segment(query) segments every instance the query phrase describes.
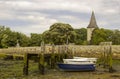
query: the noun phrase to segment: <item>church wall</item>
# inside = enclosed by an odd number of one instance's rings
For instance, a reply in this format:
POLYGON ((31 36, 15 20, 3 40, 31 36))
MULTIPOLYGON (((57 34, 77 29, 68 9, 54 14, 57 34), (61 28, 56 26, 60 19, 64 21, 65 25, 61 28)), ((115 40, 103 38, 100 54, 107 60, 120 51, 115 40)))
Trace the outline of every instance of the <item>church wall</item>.
POLYGON ((87 28, 87 41, 90 42, 92 35, 92 33, 95 28, 87 28))

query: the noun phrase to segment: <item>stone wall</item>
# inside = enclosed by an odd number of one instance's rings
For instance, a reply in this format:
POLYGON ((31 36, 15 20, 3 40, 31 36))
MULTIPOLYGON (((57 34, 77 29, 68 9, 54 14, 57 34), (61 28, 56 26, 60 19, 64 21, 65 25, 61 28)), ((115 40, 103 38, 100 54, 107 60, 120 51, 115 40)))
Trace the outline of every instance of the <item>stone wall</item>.
MULTIPOLYGON (((107 46, 93 45, 69 45, 68 47, 70 51, 72 51, 73 54, 83 56, 85 55, 90 56, 99 56, 104 53, 105 49, 103 48, 107 46)), ((110 46, 112 47, 112 52, 114 57, 120 57, 120 45, 114 45, 110 46)), ((109 49, 109 46, 106 47, 109 49)))
MULTIPOLYGON (((104 47, 107 47, 104 45, 105 46, 99 45, 59 45, 55 46, 54 54, 55 53, 63 53, 67 52, 73 54, 75 55, 73 56, 91 56, 89 57, 93 56, 95 57, 95 56, 99 57, 105 52, 104 47)), ((40 53, 41 53, 41 47, 14 47, 12 48, 0 49, 0 53, 15 54, 23 54, 27 52, 28 53, 37 53, 35 54, 40 53)), ((112 47, 112 52, 114 57, 120 58, 120 45, 114 45, 110 46, 112 47)), ((53 50, 51 45, 48 46, 47 44, 45 47, 45 53, 52 53, 52 49, 53 50)), ((107 46, 108 48, 110 47, 108 46, 107 46)))

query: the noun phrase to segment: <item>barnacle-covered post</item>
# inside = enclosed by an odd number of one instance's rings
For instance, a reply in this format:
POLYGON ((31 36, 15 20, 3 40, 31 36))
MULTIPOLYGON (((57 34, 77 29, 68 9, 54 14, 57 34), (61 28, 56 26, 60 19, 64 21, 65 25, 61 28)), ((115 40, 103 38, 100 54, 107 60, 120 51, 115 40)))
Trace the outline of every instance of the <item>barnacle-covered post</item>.
POLYGON ((38 64, 39 68, 39 73, 43 75, 45 74, 45 67, 44 56, 45 50, 45 46, 44 42, 41 42, 41 51, 38 56, 39 56, 39 60, 38 64))

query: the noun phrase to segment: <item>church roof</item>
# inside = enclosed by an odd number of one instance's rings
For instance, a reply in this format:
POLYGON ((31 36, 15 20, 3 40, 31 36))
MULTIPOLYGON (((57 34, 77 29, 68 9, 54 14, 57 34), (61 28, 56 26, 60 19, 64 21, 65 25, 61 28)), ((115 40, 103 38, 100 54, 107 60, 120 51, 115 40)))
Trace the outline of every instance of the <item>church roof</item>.
POLYGON ((97 23, 95 17, 93 10, 92 13, 91 17, 90 22, 87 28, 98 28, 97 23))

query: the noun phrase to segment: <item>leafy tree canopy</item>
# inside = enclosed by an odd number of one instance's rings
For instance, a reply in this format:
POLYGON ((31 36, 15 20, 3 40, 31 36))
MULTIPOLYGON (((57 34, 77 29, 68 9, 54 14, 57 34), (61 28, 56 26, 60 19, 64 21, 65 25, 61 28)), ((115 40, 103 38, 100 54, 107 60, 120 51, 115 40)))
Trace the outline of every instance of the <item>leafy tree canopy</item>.
POLYGON ((96 45, 97 43, 97 45, 101 42, 110 41, 114 43, 112 44, 120 44, 120 31, 118 30, 112 30, 106 29, 100 28, 102 29, 96 29, 93 31, 92 40, 91 38, 91 43, 96 45))
POLYGON ((87 29, 83 28, 79 29, 74 29, 77 35, 76 36, 75 44, 79 44, 84 45, 82 44, 87 44, 87 29))
POLYGON ((31 34, 31 46, 40 46, 41 44, 42 38, 42 34, 32 33, 31 34))
POLYGON ((75 41, 76 34, 74 30, 71 25, 63 23, 56 23, 52 25, 51 25, 49 30, 44 32, 43 34, 45 42, 48 43, 61 44, 66 44, 67 42, 72 43, 75 41))
MULTIPOLYGON (((0 26, 0 48, 15 47, 17 43, 18 42, 20 46, 24 47, 25 46, 40 46, 42 41, 43 41, 47 44, 51 44, 53 43, 57 45, 72 43, 79 44, 77 45, 82 45, 87 44, 87 40, 86 42, 87 36, 87 30, 86 28, 74 29, 71 25, 63 23, 54 23, 54 24, 50 26, 49 30, 47 30, 41 34, 33 33, 32 32, 30 37, 29 37, 22 33, 17 32, 13 31, 9 28, 4 26, 0 26)), ((120 45, 120 31, 118 30, 112 30, 106 29, 100 28, 102 29, 95 29, 93 32, 92 38, 91 40, 91 44, 96 45, 98 45, 100 42, 109 41, 113 42, 114 45, 120 45)))
POLYGON ((30 41, 29 37, 28 37, 24 34, 17 32, 11 31, 11 29, 7 27, 3 26, 0 26, 0 48, 14 47, 16 46, 17 42, 18 41, 21 47, 22 46, 29 46, 29 39, 30 41))

